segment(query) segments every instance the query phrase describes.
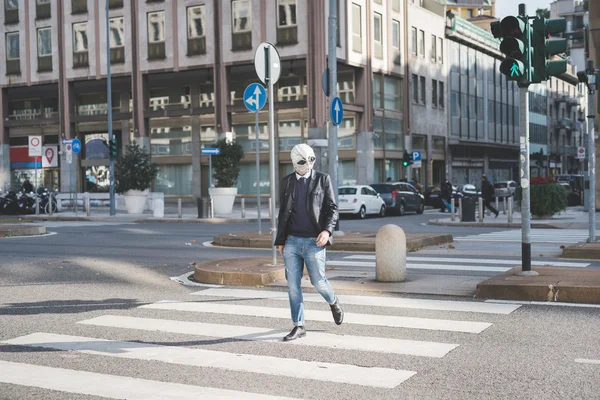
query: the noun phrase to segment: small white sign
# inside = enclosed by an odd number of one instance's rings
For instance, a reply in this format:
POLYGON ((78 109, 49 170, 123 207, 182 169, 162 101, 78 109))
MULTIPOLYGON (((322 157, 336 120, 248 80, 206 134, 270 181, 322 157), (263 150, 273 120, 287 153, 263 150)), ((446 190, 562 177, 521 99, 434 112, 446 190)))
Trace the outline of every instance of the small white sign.
POLYGON ((584 147, 578 147, 577 156, 576 158, 579 159, 585 159, 585 156, 586 152, 584 147))
POLYGON ((73 153, 71 152, 67 152, 66 157, 66 162, 69 164, 73 163, 72 162, 73 157, 73 153))
POLYGON ((276 48, 270 42, 264 42, 260 44, 255 52, 254 61, 255 70, 259 78, 263 83, 267 84, 266 78, 267 73, 270 76, 272 85, 278 82, 281 72, 281 63, 279 54, 276 48), (267 65, 266 60, 265 53, 268 53, 269 57, 269 65, 267 65), (267 72, 267 68, 270 70, 267 72))
POLYGON ((42 136, 29 136, 29 157, 41 157, 42 155, 42 136))
POLYGON ((413 168, 421 168, 422 166, 422 161, 416 161, 410 166, 413 168))
POLYGON ((57 146, 43 146, 42 167, 45 168, 58 168, 58 150, 57 146))

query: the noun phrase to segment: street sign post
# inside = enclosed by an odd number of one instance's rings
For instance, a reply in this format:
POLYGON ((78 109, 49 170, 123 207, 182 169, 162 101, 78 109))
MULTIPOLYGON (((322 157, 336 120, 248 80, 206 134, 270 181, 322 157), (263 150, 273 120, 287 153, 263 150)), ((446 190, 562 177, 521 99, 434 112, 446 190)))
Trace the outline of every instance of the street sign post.
POLYGON ((72 143, 72 149, 73 153, 80 153, 82 147, 81 143, 79 139, 73 139, 71 145, 72 143))
MULTIPOLYGON (((274 85, 279 79, 281 72, 281 64, 279 54, 275 47, 271 43, 263 42, 258 47, 255 53, 254 62, 255 68, 258 76, 263 83, 267 84, 268 90, 268 115, 269 146, 270 192, 271 202, 270 206, 271 224, 271 230, 273 242, 275 241, 277 230, 277 217, 275 212, 276 198, 276 185, 275 170, 276 166, 275 151, 275 143, 274 132, 275 128, 274 111, 274 100, 273 89, 274 85)), ((273 245, 272 254, 272 264, 277 266, 277 250, 273 245)))
POLYGON ((344 111, 342 102, 340 98, 336 96, 332 99, 331 106, 331 120, 333 124, 337 126, 341 124, 343 117, 344 111))
POLYGON ((213 187, 212 178, 212 156, 215 155, 220 155, 220 148, 202 148, 201 150, 201 154, 204 155, 209 155, 209 187, 211 188, 213 187))
POLYGON ((258 112, 263 108, 266 103, 267 98, 267 94, 263 86, 254 82, 248 86, 245 91, 243 96, 245 105, 248 110, 255 113, 255 124, 256 146, 256 171, 257 193, 258 233, 262 234, 261 212, 260 191, 261 191, 260 184, 260 156, 259 123, 259 119, 258 112))
POLYGON ((34 185, 37 190, 38 185, 37 162, 37 157, 42 157, 42 136, 29 136, 29 156, 34 158, 34 164, 35 172, 34 185))
POLYGON ((585 148, 586 147, 578 147, 577 155, 577 159, 581 159, 581 160, 585 159, 585 153, 586 155, 585 148))
POLYGON ((412 157, 413 163, 411 167, 414 168, 421 168, 422 166, 422 155, 420 151, 412 151, 412 157))

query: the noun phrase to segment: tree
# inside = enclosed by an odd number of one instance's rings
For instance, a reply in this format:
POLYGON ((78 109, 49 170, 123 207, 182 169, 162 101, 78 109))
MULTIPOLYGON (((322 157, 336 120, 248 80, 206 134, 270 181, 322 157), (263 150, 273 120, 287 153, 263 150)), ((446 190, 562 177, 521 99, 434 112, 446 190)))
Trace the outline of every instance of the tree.
POLYGON ((550 10, 547 8, 538 8, 536 11, 536 15, 548 19, 550 18, 550 10))
POLYGON ((213 178, 217 180, 217 184, 214 186, 224 188, 236 186, 240 171, 240 162, 244 156, 244 151, 242 145, 234 142, 229 142, 225 139, 220 140, 213 146, 221 149, 220 155, 214 156, 212 160, 214 169, 213 178))
POLYGON ((136 190, 143 191, 150 188, 152 182, 157 176, 159 169, 155 164, 151 162, 151 155, 135 143, 127 146, 125 154, 116 159, 115 167, 116 192, 121 194, 131 190, 136 190))

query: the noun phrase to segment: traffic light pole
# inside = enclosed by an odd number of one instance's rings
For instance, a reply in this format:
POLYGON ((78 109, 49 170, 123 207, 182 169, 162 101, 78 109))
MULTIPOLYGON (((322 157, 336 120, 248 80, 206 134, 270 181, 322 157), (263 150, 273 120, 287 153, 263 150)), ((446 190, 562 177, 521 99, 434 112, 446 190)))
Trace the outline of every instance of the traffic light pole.
MULTIPOLYGON (((328 67, 330 75, 329 80, 329 107, 337 95, 337 0, 329 0, 328 38, 328 67)), ((333 187, 336 205, 338 202, 338 129, 330 117, 329 126, 329 137, 328 150, 329 154, 328 171, 333 187)), ((334 230, 339 233, 339 220, 334 230)))
POLYGON ((594 80, 596 76, 594 68, 593 60, 588 60, 588 96, 587 112, 588 124, 588 161, 589 159, 588 172, 590 185, 589 190, 589 200, 588 204, 589 208, 589 233, 588 242, 596 242, 596 219, 595 215, 596 209, 596 202, 595 195, 596 189, 595 166, 595 136, 594 127, 595 121, 594 98, 596 82, 594 80))
POLYGON ((111 76, 110 44, 109 10, 109 3, 107 0, 106 5, 106 46, 107 68, 107 111, 108 119, 109 153, 109 185, 110 207, 110 215, 112 216, 116 215, 115 198, 115 173, 114 158, 112 154, 113 133, 112 120, 112 99, 111 76))
POLYGON ((538 275, 538 273, 531 270, 531 224, 530 201, 530 163, 529 124, 529 97, 528 86, 520 87, 520 103, 519 107, 520 113, 520 129, 521 133, 520 140, 520 172, 522 193, 521 204, 522 232, 522 271, 519 275, 538 275))

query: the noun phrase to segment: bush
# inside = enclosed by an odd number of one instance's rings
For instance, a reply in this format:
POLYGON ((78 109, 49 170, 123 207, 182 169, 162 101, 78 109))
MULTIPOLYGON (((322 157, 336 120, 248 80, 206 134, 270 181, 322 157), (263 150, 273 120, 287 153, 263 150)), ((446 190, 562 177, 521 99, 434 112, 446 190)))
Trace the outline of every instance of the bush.
POLYGON ((244 151, 242 145, 234 142, 229 142, 225 139, 221 139, 211 147, 216 147, 221 149, 220 155, 212 157, 212 161, 214 170, 213 177, 217 182, 215 186, 223 188, 235 187, 236 186, 240 171, 240 162, 244 156, 244 151))
POLYGON ((130 190, 136 190, 143 191, 150 188, 152 182, 156 177, 159 170, 157 166, 151 162, 151 157, 145 150, 135 143, 126 147, 126 151, 124 155, 118 157, 115 162, 115 166, 116 192, 121 194, 130 190))
POLYGON ((531 200, 530 204, 531 210, 531 214, 538 217, 545 216, 551 216, 561 211, 565 210, 568 204, 567 198, 568 194, 564 188, 555 182, 552 178, 542 177, 536 177, 531 180, 531 200))

